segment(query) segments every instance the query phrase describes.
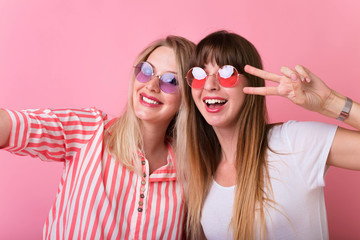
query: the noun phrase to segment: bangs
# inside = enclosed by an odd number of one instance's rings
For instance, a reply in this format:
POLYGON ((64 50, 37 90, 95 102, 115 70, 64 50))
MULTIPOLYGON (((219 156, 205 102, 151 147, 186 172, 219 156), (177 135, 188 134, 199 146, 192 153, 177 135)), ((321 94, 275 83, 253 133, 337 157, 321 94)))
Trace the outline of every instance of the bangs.
POLYGON ((240 73, 244 74, 244 68, 247 63, 244 61, 244 57, 242 53, 242 48, 236 45, 239 45, 233 38, 228 35, 220 34, 211 34, 206 38, 201 41, 197 46, 196 50, 196 54, 195 65, 203 67, 208 63, 212 62, 217 64, 218 66, 231 65, 235 67, 240 73))
POLYGON ((249 80, 248 82, 249 86, 264 86, 265 84, 264 80, 255 76, 249 74, 244 71, 245 65, 250 65, 260 69, 262 69, 262 61, 260 56, 254 45, 244 38, 239 35, 225 31, 218 31, 209 35, 199 42, 196 48, 196 53, 191 63, 192 67, 198 66, 204 68, 207 63, 216 63, 220 67, 227 65, 232 65, 237 69, 239 73, 245 76, 249 80))

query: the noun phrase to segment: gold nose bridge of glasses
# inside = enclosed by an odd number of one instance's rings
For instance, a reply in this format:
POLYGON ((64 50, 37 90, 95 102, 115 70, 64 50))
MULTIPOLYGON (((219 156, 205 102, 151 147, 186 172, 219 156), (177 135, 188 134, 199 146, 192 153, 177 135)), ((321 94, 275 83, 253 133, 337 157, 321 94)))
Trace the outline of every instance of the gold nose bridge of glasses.
MULTIPOLYGON (((217 80, 219 78, 218 74, 220 74, 218 72, 213 74, 208 74, 207 73, 206 78, 207 80, 210 76, 214 76, 217 80)), ((238 73, 235 75, 239 78, 242 74, 238 73)))

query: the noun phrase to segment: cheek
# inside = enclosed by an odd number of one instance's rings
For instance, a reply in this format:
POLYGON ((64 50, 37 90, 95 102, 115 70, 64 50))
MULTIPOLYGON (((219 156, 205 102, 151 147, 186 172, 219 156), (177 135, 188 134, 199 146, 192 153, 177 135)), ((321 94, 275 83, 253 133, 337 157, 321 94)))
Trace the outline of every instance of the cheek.
POLYGON ((177 106, 178 109, 181 103, 181 97, 180 93, 177 93, 174 97, 172 103, 173 101, 174 106, 177 106))
POLYGON ((201 91, 200 90, 192 89, 191 92, 193 94, 191 94, 194 101, 196 102, 200 99, 201 91))
POLYGON ((200 108, 202 103, 201 96, 201 90, 193 89, 192 90, 192 98, 194 102, 198 109, 199 108, 200 108))
POLYGON ((130 89, 134 96, 135 94, 136 96, 136 93, 139 87, 137 81, 134 81, 132 84, 132 86, 130 86, 130 89))
POLYGON ((180 93, 175 93, 177 94, 174 94, 170 96, 168 96, 168 98, 167 102, 168 102, 171 109, 173 109, 174 112, 177 112, 179 109, 181 102, 181 97, 180 93))
POLYGON ((228 88, 228 89, 234 97, 235 96, 236 96, 240 98, 241 99, 245 98, 245 94, 246 95, 243 91, 243 88, 248 86, 248 82, 246 78, 241 78, 239 82, 239 84, 232 88, 228 88))
POLYGON ((240 85, 243 87, 248 87, 249 86, 248 81, 248 79, 244 76, 243 76, 239 79, 240 81, 240 85))
POLYGON ((145 86, 143 85, 145 84, 138 81, 134 80, 132 84, 132 86, 133 92, 137 91, 140 87, 141 89, 141 86, 145 86))

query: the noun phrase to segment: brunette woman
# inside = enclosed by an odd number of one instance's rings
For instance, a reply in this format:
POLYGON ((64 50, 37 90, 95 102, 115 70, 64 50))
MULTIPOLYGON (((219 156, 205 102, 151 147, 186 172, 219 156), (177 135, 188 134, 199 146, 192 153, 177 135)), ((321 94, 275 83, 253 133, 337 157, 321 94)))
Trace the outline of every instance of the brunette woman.
POLYGON ((328 231, 323 191, 325 171, 330 165, 360 171, 360 132, 346 129, 325 123, 289 121, 281 124, 272 125, 267 122, 267 112, 264 95, 277 95, 285 97, 296 104, 329 117, 336 118, 360 130, 360 105, 330 88, 322 81, 301 65, 294 70, 285 67, 281 69, 282 76, 262 71, 261 59, 255 47, 248 41, 237 34, 221 31, 207 35, 197 46, 193 64, 187 75, 188 88, 184 93, 184 106, 179 115, 179 133, 186 133, 186 137, 179 138, 178 145, 181 175, 186 184, 186 197, 188 205, 187 226, 189 236, 194 239, 245 239, 328 239, 328 231), (277 87, 265 87, 264 79, 277 82, 277 87))

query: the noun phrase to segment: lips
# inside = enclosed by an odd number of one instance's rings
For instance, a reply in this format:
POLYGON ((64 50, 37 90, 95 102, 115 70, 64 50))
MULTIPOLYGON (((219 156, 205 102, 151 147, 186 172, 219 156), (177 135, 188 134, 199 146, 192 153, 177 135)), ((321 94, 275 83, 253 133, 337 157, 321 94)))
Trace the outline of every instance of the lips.
POLYGON ((145 105, 146 106, 153 107, 157 107, 163 104, 160 100, 154 97, 148 95, 144 93, 141 93, 140 96, 140 100, 141 104, 145 105))
POLYGON ((220 111, 225 105, 227 102, 227 100, 223 98, 219 97, 205 97, 204 96, 203 101, 205 105, 206 110, 211 113, 215 113, 220 111))

